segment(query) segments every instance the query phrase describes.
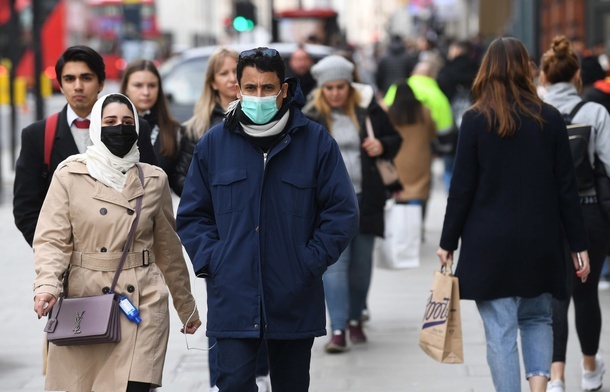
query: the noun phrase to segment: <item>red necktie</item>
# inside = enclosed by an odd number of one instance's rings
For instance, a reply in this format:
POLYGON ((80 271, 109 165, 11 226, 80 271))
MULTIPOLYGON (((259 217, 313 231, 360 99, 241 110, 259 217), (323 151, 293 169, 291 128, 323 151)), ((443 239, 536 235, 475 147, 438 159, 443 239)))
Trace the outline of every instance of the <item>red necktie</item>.
POLYGON ((89 129, 90 125, 90 120, 86 119, 84 120, 80 120, 76 119, 73 123, 77 128, 82 129, 89 129))

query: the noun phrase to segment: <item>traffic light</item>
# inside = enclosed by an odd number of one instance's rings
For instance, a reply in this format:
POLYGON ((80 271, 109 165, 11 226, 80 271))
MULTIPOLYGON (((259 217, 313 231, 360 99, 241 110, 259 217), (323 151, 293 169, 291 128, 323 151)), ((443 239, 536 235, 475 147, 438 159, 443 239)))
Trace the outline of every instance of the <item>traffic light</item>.
POLYGON ((237 32, 251 31, 254 27, 256 23, 256 8, 250 0, 245 0, 241 1, 239 0, 234 3, 234 11, 233 26, 237 32))

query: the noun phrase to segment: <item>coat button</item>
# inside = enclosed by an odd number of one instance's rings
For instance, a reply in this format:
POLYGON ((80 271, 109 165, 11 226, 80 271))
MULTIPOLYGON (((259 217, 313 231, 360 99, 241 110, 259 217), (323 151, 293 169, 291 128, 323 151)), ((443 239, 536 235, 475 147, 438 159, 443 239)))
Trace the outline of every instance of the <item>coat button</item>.
POLYGON ((259 230, 259 226, 258 225, 255 229, 256 232, 258 233, 260 229, 259 230))
POLYGON ((257 329, 259 328, 259 325, 258 324, 254 324, 254 328, 257 329))
POLYGON ((110 292, 110 288, 108 287, 104 287, 103 286, 102 291, 104 294, 108 294, 110 292))
POLYGON ((132 215, 134 214, 134 210, 130 209, 127 209, 127 213, 128 215, 132 215))
POLYGON ((106 247, 102 247, 100 250, 100 252, 107 252, 107 248, 106 247))
POLYGON ((100 210, 100 214, 102 215, 106 215, 107 213, 107 209, 105 208, 101 208, 100 210))
POLYGON ((127 290, 129 293, 133 293, 135 291, 135 287, 133 285, 129 285, 127 286, 127 290))

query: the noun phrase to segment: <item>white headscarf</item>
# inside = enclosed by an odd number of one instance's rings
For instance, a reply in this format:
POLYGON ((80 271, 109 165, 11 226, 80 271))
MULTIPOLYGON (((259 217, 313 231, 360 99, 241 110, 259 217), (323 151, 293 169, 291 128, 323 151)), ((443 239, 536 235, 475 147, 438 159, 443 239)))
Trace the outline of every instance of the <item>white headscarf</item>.
POLYGON ((112 95, 121 95, 127 99, 131 104, 134 115, 135 129, 139 136, 139 124, 137 112, 134 104, 125 96, 121 94, 115 93, 106 95, 98 99, 92 109, 89 132, 93 145, 88 147, 85 153, 74 155, 65 160, 64 162, 75 161, 80 161, 86 163, 89 172, 91 176, 106 185, 120 192, 121 192, 125 184, 127 171, 139 162, 140 156, 139 150, 136 141, 129 152, 122 158, 112 154, 101 140, 102 116, 102 108, 103 104, 108 97, 112 95))

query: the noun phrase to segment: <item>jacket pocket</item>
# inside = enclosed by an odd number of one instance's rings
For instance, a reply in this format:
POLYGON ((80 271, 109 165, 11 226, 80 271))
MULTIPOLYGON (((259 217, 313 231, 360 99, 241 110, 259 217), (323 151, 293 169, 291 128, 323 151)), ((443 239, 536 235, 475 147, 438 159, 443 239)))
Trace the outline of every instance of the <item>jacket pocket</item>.
POLYGON ((286 173, 282 178, 283 188, 286 190, 281 199, 282 209, 286 212, 296 216, 305 217, 310 217, 313 215, 315 208, 315 204, 316 184, 315 179, 296 174, 297 173, 286 173))
POLYGON ((220 171, 213 176, 212 183, 213 191, 215 195, 216 210, 218 214, 224 214, 243 210, 246 204, 248 195, 247 188, 247 174, 245 169, 232 169, 228 170, 220 171))

